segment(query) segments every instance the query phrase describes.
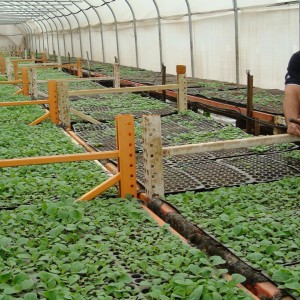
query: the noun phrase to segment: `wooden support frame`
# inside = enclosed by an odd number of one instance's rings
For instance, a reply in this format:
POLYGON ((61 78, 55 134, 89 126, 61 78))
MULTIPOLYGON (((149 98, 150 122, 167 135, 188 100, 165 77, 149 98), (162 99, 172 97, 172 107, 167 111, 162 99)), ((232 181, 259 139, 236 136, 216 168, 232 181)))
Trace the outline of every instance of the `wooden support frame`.
POLYGON ((121 88, 121 87, 103 89, 83 90, 76 90, 68 91, 69 96, 78 96, 98 94, 122 93, 142 92, 145 91, 154 91, 175 90, 179 90, 178 103, 178 107, 179 111, 187 110, 187 86, 186 73, 185 75, 186 69, 184 65, 177 66, 178 78, 178 83, 176 84, 161 85, 149 86, 137 85, 139 86, 121 88))
MULTIPOLYGON (((150 160, 153 164, 149 167, 145 167, 145 178, 155 178, 156 174, 156 169, 154 166, 156 162, 162 166, 162 157, 172 156, 176 155, 193 154, 211 151, 226 150, 247 147, 252 147, 264 145, 269 145, 283 143, 300 142, 300 137, 295 136, 288 134, 280 134, 272 136, 264 136, 249 138, 231 140, 212 142, 168 147, 164 147, 159 150, 154 151, 150 148, 155 144, 143 143, 144 148, 143 151, 146 156, 150 154, 150 160)), ((154 115, 147 115, 147 122, 142 122, 143 132, 143 141, 153 141, 153 128, 155 128, 156 132, 161 132, 160 124, 154 115)), ((153 196, 155 185, 150 181, 146 180, 145 185, 146 192, 150 190, 149 197, 153 196)), ((165 193, 159 188, 159 195, 163 195, 165 193)), ((161 171, 159 176, 163 176, 161 171)))
MULTIPOLYGON (((49 104, 49 112, 45 114, 28 125, 36 125, 40 123, 49 117, 52 122, 57 125, 59 124, 58 103, 57 86, 57 82, 54 80, 50 80, 48 83, 48 100, 34 100, 26 101, 4 102, 0 102, 0 107, 11 106, 15 106, 36 105, 40 105, 49 104)), ((23 83, 23 89, 20 90, 15 94, 28 93, 29 96, 29 87, 28 70, 24 69, 23 80, 19 80, 8 82, 0 82, 0 84, 12 84, 23 83), (24 86, 24 78, 26 84, 24 86), (27 75, 27 81, 25 80, 27 75)))
POLYGON ((71 128, 71 119, 70 115, 71 113, 78 116, 83 119, 93 124, 99 124, 101 123, 97 120, 71 107, 68 92, 68 81, 57 81, 58 96, 58 100, 59 118, 62 126, 67 130, 71 128))
POLYGON ((119 183, 119 197, 126 197, 129 195, 136 198, 137 194, 135 156, 134 131, 134 117, 131 115, 120 115, 116 117, 116 122, 117 150, 111 151, 87 153, 58 155, 34 157, 9 159, 0 160, 0 168, 22 166, 47 164, 69 162, 107 159, 118 158, 119 164, 119 172, 81 197, 76 201, 89 201, 96 197, 110 187, 118 183, 119 183))
POLYGON ((265 145, 270 145, 274 144, 283 143, 299 142, 300 138, 289 134, 281 134, 273 136, 264 136, 249 138, 229 140, 224 141, 210 142, 197 144, 181 145, 183 146, 164 147, 162 150, 163 156, 170 156, 184 154, 189 154, 200 153, 210 151, 226 150, 239 148, 246 147, 253 147, 265 145))

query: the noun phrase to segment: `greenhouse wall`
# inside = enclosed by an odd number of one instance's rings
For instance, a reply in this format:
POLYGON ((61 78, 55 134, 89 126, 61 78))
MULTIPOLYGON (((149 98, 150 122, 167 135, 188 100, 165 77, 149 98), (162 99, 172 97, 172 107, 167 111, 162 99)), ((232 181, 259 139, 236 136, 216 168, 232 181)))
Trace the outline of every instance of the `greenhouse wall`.
MULTIPOLYGON (((54 51, 66 56, 68 52, 73 56, 87 58, 87 53, 91 60, 101 61, 111 63, 118 57, 121 64, 148 69, 155 71, 161 71, 161 62, 166 65, 168 73, 175 74, 176 65, 183 64, 187 66, 187 75, 201 78, 232 82, 246 83, 246 71, 250 70, 254 77, 254 86, 266 88, 284 88, 284 78, 288 61, 291 55, 299 49, 299 4, 264 6, 273 1, 238 1, 238 33, 235 29, 235 16, 232 6, 232 1, 227 1, 225 6, 216 1, 212 1, 209 8, 201 2, 190 0, 192 26, 189 28, 189 17, 187 7, 184 0, 167 11, 168 1, 159 1, 160 20, 150 0, 145 2, 145 6, 153 8, 146 14, 138 8, 138 1, 130 0, 131 6, 135 8, 135 23, 128 5, 124 2, 121 6, 113 5, 115 17, 107 6, 101 7, 99 18, 93 9, 85 12, 91 16, 90 27, 84 14, 80 13, 75 16, 60 17, 58 21, 44 20, 40 22, 32 21, 27 23, 27 27, 31 28, 31 32, 27 29, 21 30, 26 37, 27 45, 35 50, 42 51, 45 47, 51 55, 54 51), (238 34, 238 52, 236 55, 236 34, 238 34), (57 37, 56 28, 60 31, 57 37), (122 6, 125 11, 122 15, 122 6), (251 8, 251 3, 256 6, 251 8), (238 67, 239 73, 235 74, 238 67)), ((21 45, 21 39, 17 43, 12 39, 2 37, 0 46, 21 45)))

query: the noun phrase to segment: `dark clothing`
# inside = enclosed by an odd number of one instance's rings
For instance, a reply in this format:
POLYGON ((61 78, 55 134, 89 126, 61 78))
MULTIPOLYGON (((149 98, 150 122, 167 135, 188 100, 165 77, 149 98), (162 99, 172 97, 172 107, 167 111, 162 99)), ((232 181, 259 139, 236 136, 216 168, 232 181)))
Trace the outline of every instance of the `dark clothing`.
POLYGON ((287 71, 288 71, 285 77, 285 85, 290 84, 300 85, 300 50, 292 55, 288 64, 287 71))

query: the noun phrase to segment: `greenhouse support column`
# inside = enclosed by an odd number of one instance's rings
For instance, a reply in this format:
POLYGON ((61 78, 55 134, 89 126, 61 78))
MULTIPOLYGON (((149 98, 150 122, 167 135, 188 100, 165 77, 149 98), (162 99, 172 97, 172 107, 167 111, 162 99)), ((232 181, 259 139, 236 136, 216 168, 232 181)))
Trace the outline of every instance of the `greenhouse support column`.
POLYGON ((194 53, 193 36, 192 19, 191 10, 189 2, 189 0, 185 0, 188 10, 189 28, 190 43, 190 47, 191 63, 192 77, 195 77, 194 66, 194 53))
MULTIPOLYGON (((83 10, 75 3, 72 4, 74 5, 78 8, 80 12, 82 12, 86 19, 88 24, 89 36, 89 45, 91 57, 91 60, 93 60, 93 52, 92 48, 91 33, 91 27, 89 19, 86 14, 84 10, 83 10)), ((87 3, 89 5, 86 1, 83 2, 87 3)), ((81 56, 82 58, 84 57, 82 56, 81 56)))
POLYGON ((151 199, 155 195, 162 197, 164 197, 164 185, 163 168, 162 149, 161 126, 161 119, 159 115, 144 115, 142 120, 143 140, 143 156, 144 166, 145 188, 146 195, 151 199))
POLYGON ((102 21, 100 16, 97 10, 89 3, 85 0, 85 1, 93 10, 96 14, 98 18, 100 26, 100 32, 102 47, 102 61, 105 62, 104 44, 103 34, 103 30, 102 21))
POLYGON ((159 45, 160 61, 160 67, 163 63, 162 46, 162 40, 161 23, 161 17, 160 12, 158 6, 156 2, 156 0, 153 0, 153 2, 155 6, 157 12, 158 20, 158 27, 159 41, 159 45))
POLYGON ((116 40, 117 52, 117 56, 119 60, 119 64, 120 63, 120 59, 119 44, 118 29, 117 20, 115 14, 113 10, 107 2, 103 1, 107 6, 111 12, 114 19, 115 24, 116 36, 116 40))
POLYGON ((238 15, 237 0, 233 0, 234 15, 235 27, 235 51, 236 69, 236 82, 238 85, 240 81, 239 74, 239 32, 238 19, 238 15))
POLYGON ((127 1, 129 0, 125 0, 125 1, 128 5, 131 11, 133 19, 134 31, 135 46, 136 60, 136 65, 139 69, 139 58, 138 51, 137 36, 136 19, 134 12, 129 2, 127 1))

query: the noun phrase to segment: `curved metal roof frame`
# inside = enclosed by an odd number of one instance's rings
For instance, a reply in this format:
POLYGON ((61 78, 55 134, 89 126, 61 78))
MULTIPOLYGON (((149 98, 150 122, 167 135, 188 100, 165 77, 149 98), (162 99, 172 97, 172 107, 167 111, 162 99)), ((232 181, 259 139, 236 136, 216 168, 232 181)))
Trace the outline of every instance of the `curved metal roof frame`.
POLYGON ((96 14, 98 18, 100 26, 100 35, 101 39, 102 53, 103 62, 105 62, 105 49, 104 45, 103 30, 103 25, 102 20, 99 13, 95 8, 95 7, 90 4, 87 0, 84 1, 89 5, 90 5, 90 6, 96 14))
MULTIPOLYGON (((103 25, 105 24, 102 17, 100 7, 105 5, 107 7, 106 16, 110 12, 113 19, 113 25, 115 29, 115 36, 118 60, 120 60, 119 24, 123 22, 119 22, 117 12, 119 13, 111 3, 117 0, 101 0, 103 4, 92 5, 92 0, 60 0, 56 1, 52 0, 45 1, 33 0, 14 1, 6 0, 0 0, 0 5, 5 2, 5 7, 11 6, 13 11, 16 15, 15 19, 16 23, 23 23, 22 27, 26 33, 33 48, 35 43, 37 49, 37 35, 35 29, 27 22, 30 18, 29 12, 33 15, 37 14, 37 18, 32 21, 37 23, 41 30, 44 48, 44 32, 41 25, 42 23, 46 30, 48 50, 49 49, 48 34, 47 27, 50 28, 52 37, 52 46, 54 50, 54 30, 56 30, 56 36, 58 52, 60 52, 60 40, 58 34, 59 31, 57 22, 59 22, 62 28, 63 34, 64 51, 66 55, 66 47, 64 34, 65 30, 64 26, 60 18, 67 20, 70 29, 72 52, 74 57, 74 51, 72 29, 74 29, 68 17, 73 16, 78 26, 80 49, 81 57, 83 57, 82 30, 78 14, 82 13, 87 21, 89 33, 89 47, 92 60, 93 58, 93 52, 91 30, 91 20, 89 14, 85 12, 91 8, 98 17, 100 28, 103 61, 105 62, 105 50, 103 34, 103 25), (23 9, 19 16, 17 10, 13 10, 18 6, 16 2, 25 3, 39 3, 36 6, 32 5, 23 9), (76 7, 79 11, 73 12, 66 4, 72 4, 72 7, 76 7), (67 15, 59 11, 58 7, 63 7, 68 13, 67 15), (87 5, 88 9, 80 6, 81 3, 87 5)), ((239 82, 239 42, 238 11, 289 4, 300 4, 300 0, 294 1, 284 1, 278 0, 274 5, 274 1, 263 1, 263 3, 257 0, 251 5, 251 0, 243 2, 238 0, 231 0, 226 2, 226 6, 222 9, 221 5, 215 1, 211 2, 210 6, 202 10, 205 4, 190 0, 181 0, 185 2, 187 9, 187 13, 179 12, 180 14, 173 17, 187 17, 189 29, 190 54, 192 74, 194 77, 194 54, 192 16, 207 14, 217 12, 232 12, 234 17, 235 54, 236 66, 236 81, 239 82), (195 10, 196 6, 200 11, 192 11, 191 4, 193 4, 195 10)), ((158 36, 160 63, 162 64, 163 60, 162 20, 169 17, 169 15, 162 16, 160 8, 162 8, 166 14, 166 2, 160 4, 158 0, 151 0, 157 15, 158 32, 158 36)), ((139 67, 138 39, 137 20, 136 16, 137 8, 137 2, 129 0, 123 0, 127 5, 131 13, 132 18, 128 17, 128 22, 133 22, 135 55, 136 66, 139 67)), ((180 2, 180 7, 182 11, 182 2, 180 2)), ((40 39, 39 41, 39 49, 40 47, 40 39)))

